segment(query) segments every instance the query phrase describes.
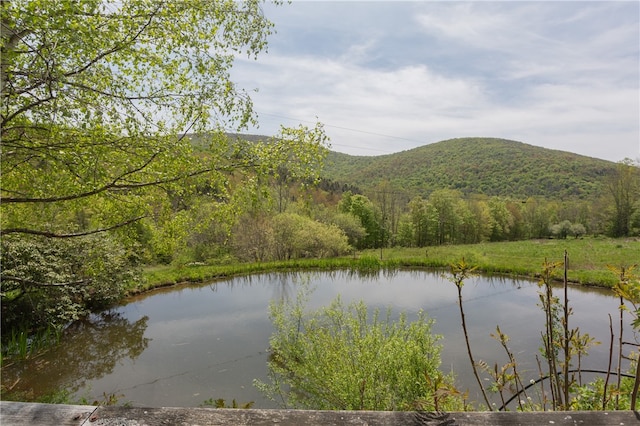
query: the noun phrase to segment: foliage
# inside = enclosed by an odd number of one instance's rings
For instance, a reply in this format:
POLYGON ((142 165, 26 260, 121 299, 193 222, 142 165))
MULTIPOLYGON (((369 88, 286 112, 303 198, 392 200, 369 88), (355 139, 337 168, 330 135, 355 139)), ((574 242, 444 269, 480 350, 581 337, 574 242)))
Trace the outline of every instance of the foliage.
POLYGON ((3 337, 2 342, 1 361, 0 365, 4 365, 7 361, 22 360, 38 355, 42 351, 58 343, 61 336, 61 327, 50 326, 34 333, 25 328, 21 329, 13 328, 3 337))
POLYGON ((635 164, 631 159, 626 159, 617 164, 615 171, 608 177, 607 184, 610 196, 613 201, 613 206, 609 231, 610 235, 614 237, 628 236, 632 230, 632 220, 636 211, 637 203, 640 199, 640 179, 637 174, 640 169, 640 164, 635 164))
POLYGON ((379 247, 381 243, 382 227, 376 216, 375 208, 372 202, 366 197, 362 195, 345 192, 339 206, 340 213, 348 213, 359 219, 361 225, 364 229, 366 233, 364 237, 357 240, 355 245, 358 249, 379 247))
POLYGON ((135 256, 107 235, 91 235, 80 238, 70 239, 51 239, 35 236, 31 238, 3 237, 1 242, 2 250, 0 254, 3 268, 1 273, 2 305, 2 318, 3 330, 9 330, 18 323, 23 327, 60 326, 85 315, 92 309, 104 307, 119 300, 123 296, 125 288, 134 285, 137 279, 135 264, 135 256))
POLYGON ((539 148, 513 141, 484 138, 462 138, 431 144, 405 152, 376 157, 355 157, 331 152, 323 175, 359 187, 361 196, 374 201, 377 209, 379 232, 384 232, 385 238, 378 238, 375 244, 357 247, 380 247, 400 243, 404 246, 420 246, 544 238, 556 233, 562 237, 604 234, 620 237, 638 235, 640 228, 640 167, 629 159, 618 164, 568 153, 539 148), (404 213, 410 215, 413 230, 405 223, 399 229, 399 218, 404 213), (557 227, 568 223, 575 225, 570 228, 557 227), (408 238, 407 231, 413 231, 413 239, 408 238))
MULTIPOLYGON (((639 266, 635 263, 634 265, 617 267, 609 266, 609 269, 617 275, 618 281, 612 290, 625 301, 629 302, 633 309, 630 311, 633 317, 632 326, 637 329, 640 328, 640 275, 634 271, 639 266)), ((629 311, 627 307, 621 305, 621 309, 629 311)))
POLYGON ((613 329, 610 317, 611 341, 609 352, 609 367, 605 370, 583 370, 581 360, 590 346, 598 343, 587 334, 581 334, 579 328, 569 329, 569 316, 573 313, 568 303, 566 272, 568 265, 568 254, 565 250, 564 262, 544 262, 539 285, 543 290, 539 292, 540 303, 545 315, 545 329, 541 333, 543 344, 541 352, 547 363, 548 370, 545 374, 537 356, 540 377, 536 380, 531 380, 529 385, 525 386, 517 368, 518 364, 513 352, 507 345, 509 337, 496 326, 496 333, 491 335, 501 344, 510 360, 500 367, 497 362, 492 366, 483 361, 475 362, 469 345, 462 299, 463 280, 475 269, 463 260, 451 264, 449 280, 457 286, 462 326, 467 344, 468 353, 476 379, 488 406, 490 406, 484 387, 477 371, 477 366, 490 376, 491 384, 489 389, 499 395, 502 404, 499 410, 505 410, 512 401, 518 400, 518 410, 577 410, 635 409, 640 377, 637 367, 637 355, 631 353, 631 370, 635 369, 634 374, 623 373, 621 369, 622 351, 623 344, 633 344, 623 341, 623 320, 622 311, 626 309, 622 300, 629 300, 637 312, 634 295, 629 286, 636 287, 637 278, 633 273, 635 266, 610 269, 619 275, 619 283, 616 288, 622 302, 620 319, 619 360, 617 372, 610 371, 613 354, 613 329), (552 281, 553 271, 564 263, 565 268, 564 291, 564 303, 553 292, 552 281), (603 374, 605 378, 600 377, 583 386, 582 372, 603 374), (609 384, 610 374, 617 374, 617 384, 609 384), (536 392, 540 402, 534 402, 527 392, 536 392), (577 357, 577 369, 573 368, 573 357, 577 357), (528 389, 539 384, 539 391, 528 389), (544 382, 548 382, 549 394, 545 389, 544 382), (506 400, 506 392, 513 394, 506 400))
POLYGON ((269 397, 280 402, 285 407, 318 409, 397 410, 415 409, 417 403, 424 409, 453 409, 462 406, 461 396, 454 392, 443 392, 452 382, 452 377, 443 375, 438 369, 440 364, 440 347, 437 343, 440 338, 431 333, 432 322, 421 312, 415 322, 408 322, 405 314, 401 314, 398 320, 394 321, 389 310, 385 318, 381 318, 378 311, 370 312, 362 302, 345 307, 338 297, 331 305, 315 312, 305 313, 305 295, 300 293, 295 302, 271 304, 270 314, 275 330, 270 340, 271 352, 269 361, 270 383, 256 382, 257 386, 269 397))
POLYGON ((273 217, 273 225, 275 240, 274 252, 276 260, 282 260, 305 257, 331 257, 347 253, 350 249, 345 235, 338 227, 321 223, 304 216, 286 213, 273 217))
POLYGON ((330 152, 323 175, 336 181, 358 186, 365 194, 381 181, 388 180, 395 188, 405 188, 411 197, 418 195, 425 197, 437 190, 448 189, 460 191, 468 197, 478 194, 506 197, 523 200, 533 197, 555 200, 580 199, 593 200, 607 190, 603 177, 614 173, 616 165, 611 162, 570 153, 546 149, 514 141, 491 138, 457 138, 430 144, 403 152, 380 156, 358 157, 335 152, 330 152))
POLYGON ((572 223, 570 229, 570 233, 576 238, 578 238, 586 234, 586 229, 584 225, 580 223, 572 223))
MULTIPOLYGON (((314 171, 325 154, 326 137, 321 127, 282 128, 274 138, 250 143, 229 139, 221 129, 232 127, 242 128, 253 119, 251 99, 229 77, 235 56, 242 53, 254 58, 264 49, 273 25, 263 16, 260 1, 233 2, 202 0, 179 2, 147 2, 136 0, 113 2, 86 0, 71 3, 31 0, 19 2, 1 2, 2 89, 1 140, 3 155, 0 163, 2 204, 1 229, 2 234, 26 234, 68 238, 125 226, 149 216, 154 222, 170 203, 173 211, 188 208, 189 194, 199 190, 226 200, 235 171, 245 179, 272 174, 286 165, 292 177, 317 179, 314 171), (198 144, 187 131, 199 133, 198 144)), ((160 221, 173 229, 154 233, 152 243, 160 259, 166 261, 176 249, 168 242, 179 224, 160 221)))
POLYGON ((630 409, 631 405, 630 401, 631 399, 633 384, 633 380, 627 377, 623 378, 619 389, 614 385, 609 385, 606 393, 605 390, 605 380, 600 377, 590 383, 577 387, 575 391, 575 396, 571 399, 570 406, 570 410, 613 410, 617 409, 626 410, 630 409), (608 398, 603 409, 603 396, 608 394, 614 397, 608 398))
POLYGON ((568 390, 571 384, 569 377, 565 373, 569 367, 570 353, 567 346, 570 342, 567 317, 569 313, 567 306, 561 304, 559 298, 553 294, 552 279, 553 271, 563 264, 559 262, 549 262, 545 260, 538 286, 542 289, 539 293, 540 305, 545 314, 545 330, 541 333, 543 345, 541 349, 542 356, 546 359, 548 367, 548 373, 552 410, 564 409, 568 408, 568 390), (561 359, 560 352, 565 348, 565 358, 561 359))
POLYGON ((346 236, 347 236, 349 245, 356 247, 360 241, 364 239, 367 234, 367 230, 363 227, 359 218, 351 214, 338 212, 329 219, 329 222, 333 224, 343 231, 346 236))
POLYGON ((556 237, 564 239, 568 236, 572 235, 577 238, 585 234, 587 232, 583 224, 577 223, 572 223, 567 220, 562 221, 562 222, 551 225, 549 229, 550 233, 556 237))
POLYGON ((237 258, 252 261, 262 261, 285 260, 311 257, 316 258, 333 257, 345 254, 351 250, 346 235, 336 226, 322 223, 305 216, 291 213, 282 213, 271 217, 265 214, 247 214, 241 217, 234 230, 232 238, 233 252, 237 258))
MULTIPOLYGON (((609 266, 609 269, 618 275, 618 281, 614 288, 615 293, 619 296, 621 302, 620 309, 621 321, 624 311, 628 310, 625 304, 625 301, 631 304, 632 325, 636 333, 640 327, 640 277, 635 271, 638 265, 636 264, 629 266, 623 266, 617 267, 609 266)), ((636 406, 638 393, 640 386, 640 368, 638 368, 638 360, 636 360, 636 365, 635 378, 632 389, 630 407, 631 410, 635 410, 636 406)), ((620 359, 622 356, 622 328, 620 331, 620 359)), ((618 388, 620 388, 620 382, 618 382, 618 388)), ((605 390, 607 385, 605 382, 605 390)))
MULTIPOLYGON (((566 250, 572 253, 568 278, 570 282, 591 285, 597 285, 612 288, 617 281, 606 266, 610 264, 621 265, 629 264, 629 259, 637 258, 637 254, 640 249, 640 239, 618 239, 586 237, 582 239, 569 239, 565 240, 547 239, 528 241, 490 242, 462 245, 448 245, 423 248, 393 248, 384 250, 384 259, 397 260, 404 264, 427 265, 445 267, 463 257, 477 267, 479 272, 501 274, 508 274, 521 276, 538 277, 540 272, 538 265, 542 264, 545 259, 558 259, 558 254, 566 250)), ((562 276, 559 271, 554 271, 553 280, 561 280, 562 276)), ((379 251, 367 250, 362 255, 377 255, 379 251)))
POLYGON ((480 361, 479 365, 492 377, 493 381, 491 388, 492 391, 499 393, 503 410, 507 405, 505 398, 505 390, 513 391, 518 398, 518 409, 523 410, 533 407, 533 403, 531 397, 527 395, 526 388, 523 383, 519 372, 517 368, 517 362, 514 354, 508 346, 509 336, 502 332, 499 326, 496 326, 496 333, 490 336, 499 342, 508 356, 509 362, 500 367, 495 363, 492 370, 487 364, 480 361), (522 395, 523 398, 518 397, 522 395))
POLYGON ((477 271, 489 274, 502 274, 535 277, 539 276, 539 268, 534 263, 541 264, 545 258, 554 258, 560 250, 567 249, 572 252, 571 267, 568 272, 570 282, 606 287, 613 287, 617 281, 607 268, 608 263, 623 264, 640 250, 640 241, 613 239, 604 238, 600 239, 586 238, 584 239, 525 241, 442 246, 427 248, 400 248, 384 249, 384 259, 380 260, 380 250, 367 250, 348 257, 317 259, 296 259, 288 261, 253 263, 239 262, 232 257, 222 258, 218 261, 207 264, 198 263, 167 265, 159 265, 144 268, 144 278, 139 287, 127 289, 133 293, 160 286, 188 282, 199 282, 236 275, 282 270, 289 270, 310 268, 321 269, 360 268, 364 260, 368 267, 379 269, 388 267, 399 268, 445 268, 463 256, 477 266, 477 271))
POLYGON ((92 0, 69 2, 31 0, 2 3, 2 112, 0 125, 3 151, 2 161, 3 233, 22 232, 51 235, 85 232, 129 223, 145 214, 146 196, 158 197, 163 193, 151 189, 159 184, 180 194, 195 182, 188 180, 205 174, 220 181, 223 172, 245 164, 220 133, 212 134, 210 156, 194 156, 190 140, 180 136, 185 130, 203 132, 218 128, 222 124, 242 126, 251 120, 251 100, 230 81, 229 71, 238 52, 254 57, 264 49, 273 25, 263 16, 259 1, 211 3, 207 0, 192 0, 185 2, 146 2, 135 0, 108 2, 92 0), (74 214, 87 216, 83 229, 75 229, 64 221, 74 214))
POLYGON ((169 262, 189 256, 209 257, 202 246, 211 240, 197 237, 198 206, 221 212, 214 218, 228 227, 214 230, 217 243, 244 207, 231 192, 239 188, 258 191, 281 170, 301 182, 314 182, 326 151, 327 140, 321 125, 282 129, 273 138, 252 142, 230 139, 222 129, 242 129, 254 119, 250 97, 231 80, 230 70, 237 54, 255 58, 264 49, 273 25, 264 17, 259 0, 241 2, 201 0, 171 2, 78 0, 74 2, 29 0, 0 4, 1 93, 0 136, 1 149, 0 232, 3 236, 3 322, 32 321, 36 324, 60 323, 83 316, 88 310, 117 300, 130 283, 131 253, 138 252, 142 261, 169 262), (102 240, 90 237, 110 232, 102 240))

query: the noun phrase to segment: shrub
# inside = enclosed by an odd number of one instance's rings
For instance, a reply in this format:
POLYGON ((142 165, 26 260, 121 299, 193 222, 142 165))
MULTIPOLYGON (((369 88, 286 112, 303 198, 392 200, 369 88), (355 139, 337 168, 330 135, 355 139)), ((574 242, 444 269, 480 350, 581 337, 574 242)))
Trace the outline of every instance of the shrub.
POLYGON ((286 407, 331 410, 379 410, 444 409, 461 408, 462 400, 453 387, 453 378, 440 372, 440 347, 437 343, 440 337, 431 333, 432 321, 421 311, 416 321, 409 323, 404 313, 394 322, 388 309, 385 319, 380 317, 378 309, 371 313, 362 302, 344 306, 339 297, 327 307, 305 315, 304 310, 305 295, 300 293, 295 303, 271 304, 270 314, 275 330, 270 340, 271 352, 268 364, 271 383, 256 382, 257 386, 270 398, 286 407))
POLYGON ((3 332, 16 326, 20 328, 41 327, 63 325, 86 314, 92 309, 104 307, 119 300, 128 286, 137 279, 137 272, 133 265, 134 260, 124 247, 105 234, 67 239, 57 239, 11 235, 3 237, 1 256, 2 268, 1 283, 3 332))

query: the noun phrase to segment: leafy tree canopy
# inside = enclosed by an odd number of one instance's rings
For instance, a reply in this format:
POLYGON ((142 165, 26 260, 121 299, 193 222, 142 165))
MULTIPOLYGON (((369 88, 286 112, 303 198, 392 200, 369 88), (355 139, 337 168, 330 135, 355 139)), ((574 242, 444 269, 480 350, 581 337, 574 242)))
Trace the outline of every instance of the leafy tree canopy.
POLYGON ((2 143, 2 232, 58 236, 70 236, 120 226, 148 214, 149 197, 158 197, 169 191, 180 192, 194 187, 198 178, 218 183, 210 186, 224 186, 228 174, 242 168, 267 173, 286 161, 304 159, 307 166, 322 157, 325 139, 322 129, 283 129, 282 139, 246 146, 229 143, 222 130, 241 129, 254 119, 250 97, 230 80, 230 70, 237 54, 254 58, 264 50, 273 26, 263 14, 260 1, 192 0, 183 1, 135 0, 26 0, 1 3, 1 84, 2 100, 0 128, 2 143), (184 136, 188 131, 208 135, 207 154, 194 156, 192 142, 184 136))

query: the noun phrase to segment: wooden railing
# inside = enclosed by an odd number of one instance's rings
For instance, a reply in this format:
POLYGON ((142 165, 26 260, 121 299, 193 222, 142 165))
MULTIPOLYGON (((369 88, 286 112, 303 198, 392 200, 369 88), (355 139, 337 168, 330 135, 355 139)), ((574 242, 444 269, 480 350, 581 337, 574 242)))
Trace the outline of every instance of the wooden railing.
POLYGON ((305 426, 358 425, 381 426, 404 426, 507 425, 548 425, 552 426, 569 425, 597 426, 602 425, 640 425, 640 413, 631 411, 524 412, 441 412, 437 413, 417 412, 338 411, 291 410, 277 409, 225 409, 203 408, 151 408, 46 404, 0 401, 0 422, 2 426, 78 425, 89 426, 138 426, 149 425, 185 426, 226 425, 241 426, 245 425, 258 426, 274 425, 283 426, 305 426))

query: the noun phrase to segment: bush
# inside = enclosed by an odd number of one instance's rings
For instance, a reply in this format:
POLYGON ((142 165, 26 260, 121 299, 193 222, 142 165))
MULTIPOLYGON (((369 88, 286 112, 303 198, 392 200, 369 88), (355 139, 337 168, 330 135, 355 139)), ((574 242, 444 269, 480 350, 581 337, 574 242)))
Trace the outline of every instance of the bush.
POLYGON ((2 296, 2 328, 4 333, 14 327, 25 328, 63 325, 86 314, 92 309, 102 308, 117 301, 123 296, 125 289, 137 279, 137 272, 134 266, 134 259, 125 248, 107 235, 102 234, 68 239, 57 239, 10 235, 2 238, 2 249, 0 257, 2 264, 2 272, 0 285, 2 296))
POLYGON ((347 237, 341 229, 334 225, 328 225, 314 220, 308 217, 290 213, 282 213, 270 218, 265 215, 253 217, 246 215, 237 224, 233 234, 233 243, 234 255, 243 260, 263 261, 284 260, 303 258, 321 258, 338 256, 348 253, 351 248, 348 243, 347 237))
POLYGON ((396 322, 392 320, 390 310, 383 320, 376 309, 371 315, 363 302, 344 307, 339 297, 330 306, 308 315, 304 314, 305 295, 301 293, 294 304, 271 304, 270 314, 275 330, 270 340, 271 352, 268 364, 271 383, 256 382, 257 386, 270 398, 286 407, 331 410, 372 410, 451 409, 462 407, 462 399, 452 386, 453 377, 439 372, 441 347, 437 343, 440 337, 431 333, 432 321, 421 311, 416 322, 409 323, 403 313, 396 322))

